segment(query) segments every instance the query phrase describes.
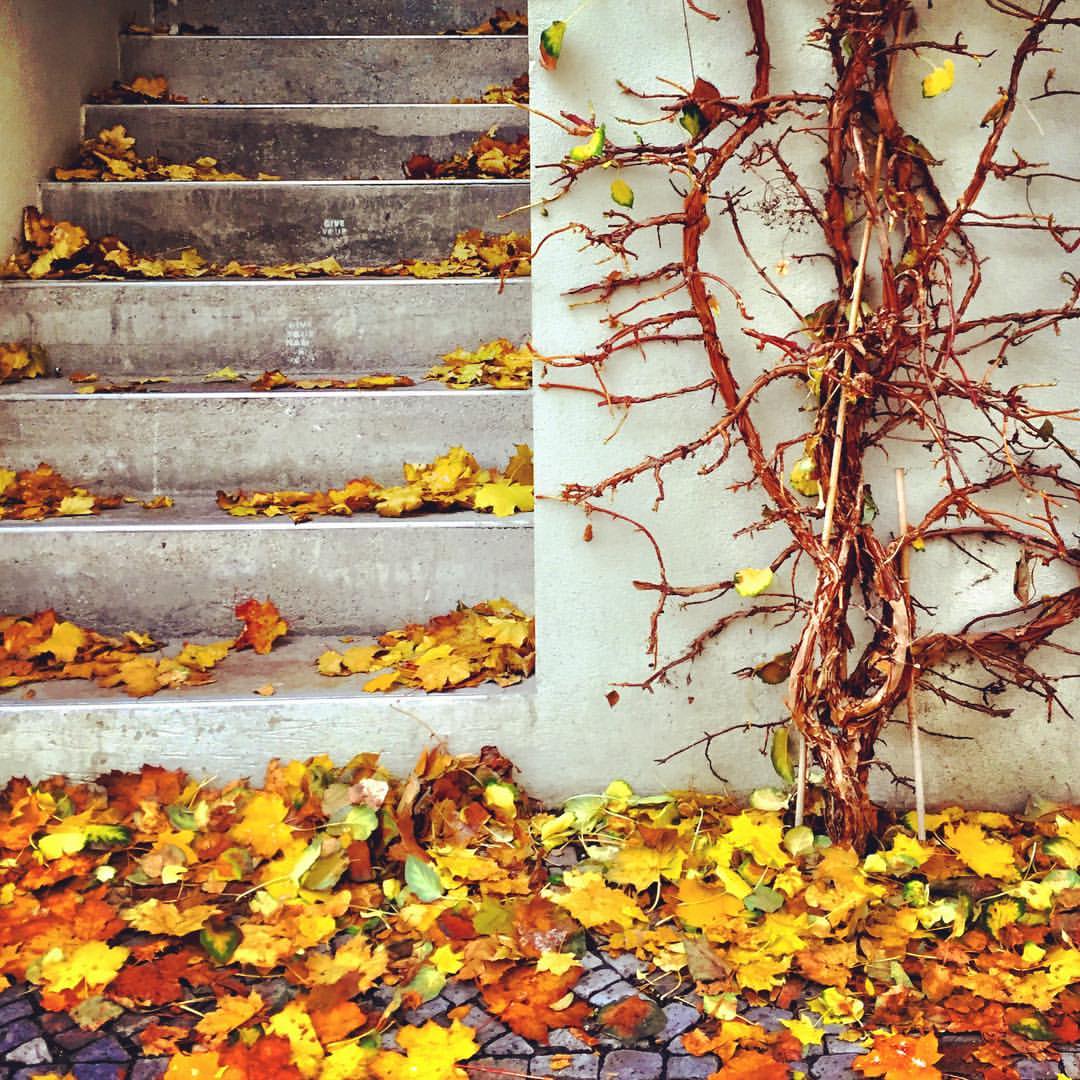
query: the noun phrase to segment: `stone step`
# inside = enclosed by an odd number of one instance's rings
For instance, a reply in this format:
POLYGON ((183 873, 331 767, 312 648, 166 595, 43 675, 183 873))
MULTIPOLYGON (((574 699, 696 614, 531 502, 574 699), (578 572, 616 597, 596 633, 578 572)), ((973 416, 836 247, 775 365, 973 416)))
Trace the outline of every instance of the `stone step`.
POLYGON ((530 331, 530 281, 512 278, 503 285, 491 279, 321 279, 301 281, 216 280, 127 282, 56 281, 0 283, 0 341, 31 341, 47 347, 50 362, 66 374, 79 370, 99 372, 104 378, 129 379, 136 373, 199 377, 228 364, 243 373, 279 368, 291 376, 323 372, 340 376, 385 371, 422 376, 441 354, 503 337, 520 344, 530 331))
POLYGON ((523 518, 498 519, 487 515, 437 515, 409 519, 353 518, 347 527, 278 526, 250 528, 239 518, 233 528, 170 527, 163 511, 154 511, 156 526, 142 529, 100 527, 10 526, 2 528, 5 572, 0 578, 0 614, 28 614, 50 607, 78 624, 114 634, 129 628, 146 631, 160 638, 217 639, 236 635, 235 604, 250 596, 270 597, 298 634, 370 634, 453 610, 459 602, 473 603, 504 596, 530 611, 533 597, 531 528, 523 518))
POLYGON ((408 258, 443 259, 450 253, 457 233, 472 228, 501 232, 529 226, 525 214, 504 223, 499 217, 529 202, 528 181, 302 181, 271 182, 115 183, 45 183, 40 186, 42 208, 50 217, 78 222, 94 236, 115 234, 139 252, 160 253, 194 245, 206 259, 225 262, 231 259, 268 264, 337 258, 344 266, 378 266, 408 258))
POLYGON ((313 105, 269 106, 258 105, 202 106, 87 105, 84 112, 84 132, 88 137, 120 123, 136 141, 136 150, 144 157, 154 154, 182 163, 204 155, 216 157, 228 168, 253 176, 261 171, 291 179, 397 179, 402 177, 402 163, 416 152, 443 161, 466 151, 482 132, 497 127, 500 138, 511 141, 528 130, 528 114, 513 105, 313 105))
MULTIPOLYGON (((480 24, 490 16, 497 5, 493 0, 352 0, 344 4, 339 0, 308 0, 300 5, 294 0, 266 0, 224 3, 220 0, 151 0, 151 19, 154 24, 213 26, 222 34, 413 34, 463 30, 480 24)), ((501 5, 509 10, 524 11, 527 6, 526 0, 501 5)))
POLYGON ((193 103, 436 103, 480 99, 488 86, 506 86, 528 70, 528 40, 524 37, 452 37, 436 36, 390 37, 124 36, 120 44, 121 72, 129 79, 139 75, 166 75, 172 92, 186 97, 193 103))
POLYGON ((144 763, 184 769, 199 777, 214 775, 221 781, 247 775, 261 779, 271 757, 292 761, 326 753, 342 765, 358 752, 383 752, 383 764, 400 776, 407 775, 421 750, 443 737, 457 752, 475 752, 483 745, 497 745, 515 761, 535 759, 536 728, 534 679, 503 690, 493 685, 432 695, 414 690, 382 695, 362 693, 363 676, 342 680, 317 675, 311 660, 338 641, 314 636, 291 636, 266 657, 243 651, 220 664, 213 684, 181 691, 167 691, 136 701, 124 694, 73 681, 36 684, 34 698, 26 701, 23 688, 0 693, 0 719, 11 750, 0 763, 0 780, 24 775, 35 781, 60 773, 77 780, 92 779, 111 769, 138 771, 144 763), (270 682, 275 687, 274 697, 262 698, 252 692, 270 682))
POLYGON ((505 466, 517 443, 531 442, 531 393, 524 391, 460 391, 417 389, 405 391, 315 391, 284 394, 221 390, 200 392, 50 397, 33 392, 18 394, 9 389, 0 403, 0 464, 22 469, 47 460, 73 483, 88 485, 103 494, 118 492, 135 496, 215 491, 219 489, 286 490, 338 487, 351 478, 368 475, 385 484, 400 482, 402 462, 428 462, 454 445, 465 445, 484 466, 505 466))

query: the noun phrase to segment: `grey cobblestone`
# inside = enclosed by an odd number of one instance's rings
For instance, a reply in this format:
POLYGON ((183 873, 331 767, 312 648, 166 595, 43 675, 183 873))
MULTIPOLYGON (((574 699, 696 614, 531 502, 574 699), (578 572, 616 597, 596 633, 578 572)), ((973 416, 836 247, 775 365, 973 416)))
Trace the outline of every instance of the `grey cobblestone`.
POLYGON ((602 957, 592 952, 586 952, 581 959, 582 966, 587 970, 592 970, 604 966, 604 961, 602 957))
POLYGON ((0 1035, 0 1054, 5 1054, 40 1035, 41 1031, 36 1022, 31 1019, 20 1019, 6 1028, 0 1035))
POLYGON ((832 1055, 844 1054, 851 1055, 865 1052, 865 1048, 856 1043, 844 1040, 836 1036, 829 1035, 824 1040, 825 1052, 832 1055))
POLYGON ((720 1068, 719 1059, 710 1054, 699 1057, 686 1056, 670 1058, 667 1064, 666 1080, 704 1080, 720 1068))
POLYGON ((465 982, 451 982, 443 989, 442 996, 456 1006, 471 1000, 477 996, 478 990, 476 986, 465 982))
POLYGON ((128 1060, 130 1055, 115 1037, 109 1035, 105 1035, 74 1053, 72 1057, 74 1061, 91 1063, 102 1062, 122 1062, 128 1060))
POLYGON ((534 1049, 531 1044, 516 1034, 510 1033, 499 1037, 485 1045, 485 1052, 496 1056, 528 1056, 532 1054, 534 1049))
POLYGON ((1022 1061, 1017 1064, 1017 1070, 1022 1080, 1055 1080, 1059 1071, 1059 1063, 1048 1061, 1043 1062, 1035 1061, 1022 1061))
POLYGON ((548 1045, 567 1052, 589 1052, 591 1047, 568 1029, 553 1029, 549 1035, 548 1045))
POLYGON ((601 990, 619 979, 618 973, 607 967, 601 966, 582 977, 575 985, 574 990, 579 997, 589 998, 591 994, 601 990))
POLYGON ((661 1042, 667 1042, 688 1030, 702 1019, 701 1011, 679 1002, 674 1002, 667 1005, 664 1009, 667 1020, 664 1030, 656 1037, 661 1042))
POLYGON ((1080 1078, 1080 1053, 1071 1051, 1061 1053, 1060 1070, 1072 1080, 1075 1078, 1080 1078))
POLYGON ((615 1003, 627 997, 635 995, 637 989, 628 982, 622 979, 589 995, 578 995, 587 996, 592 1005, 599 1007, 615 1003))
POLYGON ((33 1011, 33 1007, 29 999, 22 998, 0 1008, 0 1028, 18 1019, 31 1015, 33 1011))
POLYGON ((640 973, 645 965, 632 953, 626 953, 608 959, 608 964, 626 979, 635 979, 640 973))
MULTIPOLYGON (((528 1075, 530 1062, 527 1058, 485 1058, 469 1060, 469 1074, 470 1080, 507 1080, 507 1074, 524 1076, 528 1075)), ((133 1076, 130 1080, 137 1080, 133 1076)))
POLYGON ((664 1072, 664 1060, 660 1053, 635 1050, 619 1050, 606 1055, 600 1073, 601 1080, 660 1080, 664 1072))
POLYGON ((168 1067, 168 1058, 160 1058, 144 1059, 134 1064, 128 1080, 159 1080, 168 1067))
POLYGON ((72 1066, 70 1070, 77 1080, 126 1080, 128 1070, 125 1065, 115 1062, 100 1062, 98 1063, 83 1063, 72 1066))
POLYGON ((794 1019, 792 1012, 772 1006, 761 1006, 747 1008, 741 1015, 748 1022, 758 1024, 767 1031, 772 1032, 780 1030, 782 1021, 794 1019))
POLYGON ((842 1054, 838 1055, 824 1055, 816 1059, 812 1065, 810 1075, 816 1080, 853 1080, 857 1075, 852 1068, 851 1064, 853 1059, 851 1054, 842 1054))
POLYGON ((597 1080, 600 1061, 600 1056, 595 1055, 542 1055, 533 1058, 529 1068, 529 1074, 534 1077, 556 1077, 560 1080, 597 1080))
POLYGON ((52 1062, 52 1056, 45 1039, 39 1036, 17 1047, 6 1056, 6 1061, 27 1065, 34 1065, 52 1062))

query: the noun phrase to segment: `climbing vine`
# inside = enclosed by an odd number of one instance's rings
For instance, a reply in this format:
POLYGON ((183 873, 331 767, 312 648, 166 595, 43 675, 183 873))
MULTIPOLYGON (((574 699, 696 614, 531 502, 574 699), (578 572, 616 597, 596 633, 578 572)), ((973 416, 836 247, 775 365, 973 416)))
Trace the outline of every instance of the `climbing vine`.
MULTIPOLYGON (((1058 678, 1031 656, 1041 646, 1071 652, 1058 633, 1080 617, 1080 551, 1074 529, 1080 492, 1080 459, 1062 431, 1080 412, 1032 390, 1021 346, 1079 316, 1080 280, 1066 269, 1080 242, 1080 227, 1062 223, 1042 180, 1068 185, 1079 179, 1011 151, 1005 136, 1018 110, 1030 111, 1020 81, 1035 60, 1080 24, 1062 1, 984 0, 1006 23, 1007 79, 982 119, 981 147, 955 198, 946 197, 931 136, 924 142, 906 127, 898 100, 897 68, 925 62, 924 97, 947 93, 962 66, 986 61, 958 34, 951 40, 926 40, 911 0, 834 0, 808 32, 808 44, 826 52, 831 70, 826 86, 803 90, 774 85, 770 25, 763 0, 745 0, 745 16, 686 0, 687 43, 702 51, 719 49, 743 16, 752 35, 753 84, 737 98, 700 77, 688 88, 664 79, 660 94, 621 84, 625 93, 656 111, 622 143, 599 118, 545 116, 581 142, 555 165, 553 200, 570 195, 584 177, 608 169, 613 204, 601 224, 571 223, 550 231, 536 251, 560 234, 573 233, 610 270, 569 293, 573 302, 606 304, 603 339, 587 353, 548 357, 546 389, 588 393, 619 413, 678 398, 710 397, 716 408, 705 430, 667 429, 668 449, 633 461, 597 481, 565 484, 560 498, 591 515, 624 521, 647 537, 656 559, 656 579, 633 584, 656 595, 647 643, 651 671, 638 685, 649 690, 683 676, 720 634, 754 619, 794 629, 794 646, 771 663, 766 681, 786 684, 785 708, 806 749, 801 785, 810 765, 821 768, 825 820, 834 838, 863 846, 875 823, 867 786, 883 727, 919 691, 988 716, 1009 715, 998 695, 1010 687, 1042 697, 1048 715, 1063 709, 1058 678), (760 518, 740 532, 756 535, 769 564, 686 585, 669 577, 670 553, 646 520, 617 508, 621 491, 652 480, 662 501, 667 469, 693 457, 702 485, 714 484, 721 465, 750 468, 736 486, 765 498, 760 518), (910 552, 952 546, 978 562, 978 544, 1014 552, 1016 602, 945 630, 919 628, 935 597, 912 594, 910 552), (785 267, 754 248, 745 223, 763 178, 798 231, 821 239, 795 260, 828 273, 815 279, 828 285, 812 310, 784 288, 785 267), (1063 264, 1057 291, 1038 308, 1013 311, 1008 294, 984 280, 986 243, 1035 238, 1045 245, 1039 259, 1063 264), (939 485, 924 512, 908 523, 903 475, 897 476, 901 528, 885 528, 868 482, 910 445, 925 447, 939 485), (619 363, 674 344, 701 352, 701 375, 635 396, 609 390, 619 363), (705 237, 722 223, 759 285, 787 314, 768 326, 754 314, 751 295, 714 271, 705 237), (676 605, 703 601, 721 608, 710 626, 663 660, 659 640, 662 618, 676 605), (670 210, 634 215, 636 177, 665 175, 675 195, 670 210), (988 185, 1020 186, 1020 208, 1003 213, 984 208, 988 185), (805 401, 775 438, 776 389, 786 385, 805 401), (1055 583, 1045 592, 1031 585, 1035 567, 1055 583), (588 381, 559 378, 558 370, 585 372, 588 381)), ((558 21, 541 35, 541 62, 551 71, 576 38, 558 21)), ((1036 99, 1079 92, 1059 87, 1050 68, 1036 99)))

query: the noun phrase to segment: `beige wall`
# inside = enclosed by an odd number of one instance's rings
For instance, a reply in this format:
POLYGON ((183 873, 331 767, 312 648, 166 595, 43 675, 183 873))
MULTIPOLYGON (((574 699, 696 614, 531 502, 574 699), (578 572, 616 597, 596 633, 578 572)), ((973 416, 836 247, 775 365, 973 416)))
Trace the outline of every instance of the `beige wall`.
POLYGON ((19 232, 22 206, 37 201, 36 183, 75 149, 80 135, 80 106, 89 92, 107 86, 117 75, 117 32, 126 21, 148 7, 146 0, 0 0, 0 114, 3 118, 3 145, 0 154, 0 256, 7 254, 19 232))

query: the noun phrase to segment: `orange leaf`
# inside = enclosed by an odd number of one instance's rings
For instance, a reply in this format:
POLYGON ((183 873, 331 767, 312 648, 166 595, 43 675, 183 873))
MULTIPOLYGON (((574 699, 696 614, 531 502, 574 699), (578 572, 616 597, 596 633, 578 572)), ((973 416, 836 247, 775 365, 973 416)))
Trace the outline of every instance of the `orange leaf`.
POLYGON ((264 655, 270 652, 275 640, 288 632, 288 624, 270 599, 263 603, 251 598, 236 606, 235 615, 245 622, 245 628, 236 640, 233 647, 239 650, 251 646, 257 654, 264 655))

